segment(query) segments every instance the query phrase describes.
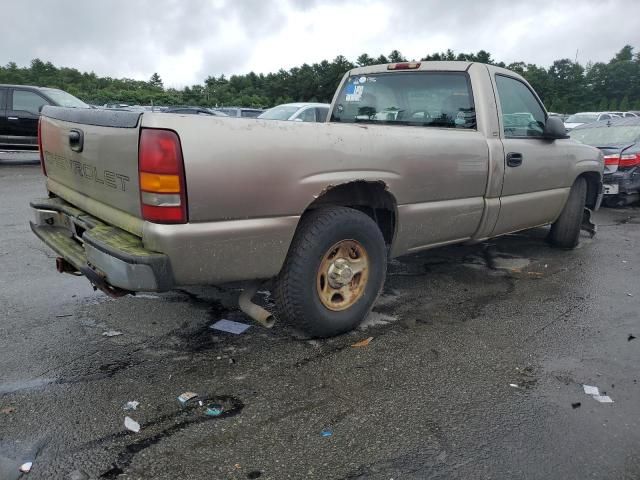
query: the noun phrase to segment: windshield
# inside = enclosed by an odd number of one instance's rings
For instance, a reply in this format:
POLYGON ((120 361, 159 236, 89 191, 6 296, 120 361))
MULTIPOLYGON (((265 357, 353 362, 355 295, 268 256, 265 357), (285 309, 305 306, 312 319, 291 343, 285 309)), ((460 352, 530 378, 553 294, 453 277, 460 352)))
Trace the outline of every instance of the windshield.
POLYGON ((301 107, 293 106, 276 106, 266 111, 257 117, 261 119, 282 120, 287 120, 301 107))
POLYGON ((458 128, 475 128, 475 111, 467 75, 461 72, 402 72, 351 76, 344 84, 336 100, 336 105, 331 117, 332 122, 359 122, 458 128))
POLYGON ((589 114, 574 114, 576 115, 571 115, 566 121, 566 123, 588 123, 593 122, 597 120, 598 116, 594 114, 593 115, 589 114))
POLYGON ((626 125, 624 126, 619 126, 584 128, 577 129, 569 132, 570 137, 573 139, 591 146, 598 146, 613 145, 629 143, 640 141, 640 125, 626 125))
POLYGON ((63 107, 80 108, 90 108, 89 105, 72 95, 64 91, 56 89, 44 89, 45 93, 59 106, 63 107))

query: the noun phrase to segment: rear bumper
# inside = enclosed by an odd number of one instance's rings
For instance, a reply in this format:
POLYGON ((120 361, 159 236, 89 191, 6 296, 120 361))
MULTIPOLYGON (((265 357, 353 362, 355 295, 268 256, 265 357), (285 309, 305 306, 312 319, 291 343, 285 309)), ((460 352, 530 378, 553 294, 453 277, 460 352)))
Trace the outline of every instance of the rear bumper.
POLYGON ((76 208, 59 198, 51 198, 31 202, 35 217, 30 223, 32 231, 47 245, 79 271, 86 275, 90 281, 100 287, 110 286, 129 291, 166 291, 174 287, 174 279, 168 255, 145 249, 140 238, 116 227, 108 225, 76 208))
POLYGON ((605 174, 603 178, 603 182, 605 186, 605 195, 632 194, 638 193, 640 190, 640 168, 636 167, 628 170, 618 171, 611 173, 605 174), (612 191, 616 193, 607 193, 607 191, 611 192, 612 191), (610 189, 612 185, 614 188, 610 189))

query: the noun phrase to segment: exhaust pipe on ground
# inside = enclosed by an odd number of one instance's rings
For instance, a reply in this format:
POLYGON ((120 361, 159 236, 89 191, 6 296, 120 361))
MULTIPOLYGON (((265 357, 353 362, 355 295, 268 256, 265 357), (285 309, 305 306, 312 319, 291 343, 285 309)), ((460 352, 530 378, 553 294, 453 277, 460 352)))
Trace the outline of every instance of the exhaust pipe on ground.
POLYGON ((274 316, 268 311, 262 307, 252 302, 252 299, 258 290, 261 283, 255 282, 247 286, 240 295, 238 302, 240 310, 242 311, 254 320, 266 328, 272 328, 275 322, 274 316))

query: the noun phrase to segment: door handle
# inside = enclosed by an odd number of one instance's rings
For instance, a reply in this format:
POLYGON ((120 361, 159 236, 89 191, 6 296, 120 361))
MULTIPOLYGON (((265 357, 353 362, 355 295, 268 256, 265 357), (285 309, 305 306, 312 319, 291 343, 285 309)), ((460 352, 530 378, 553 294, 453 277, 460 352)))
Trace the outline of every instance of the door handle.
POLYGON ((6 118, 11 121, 16 121, 20 119, 18 117, 10 116, 6 118))
POLYGON ((506 157, 507 161, 507 165, 510 167, 517 167, 521 165, 523 160, 523 157, 521 153, 511 152, 509 153, 508 153, 506 157))

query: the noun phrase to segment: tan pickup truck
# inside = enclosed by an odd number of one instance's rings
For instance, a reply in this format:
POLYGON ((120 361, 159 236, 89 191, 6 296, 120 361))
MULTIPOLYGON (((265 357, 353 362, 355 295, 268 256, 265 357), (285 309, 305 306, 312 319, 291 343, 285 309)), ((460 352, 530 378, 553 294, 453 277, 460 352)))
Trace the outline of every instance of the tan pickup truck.
POLYGON ((272 280, 279 315, 315 336, 331 336, 351 329, 365 318, 382 288, 389 258, 452 243, 473 242, 550 223, 549 242, 568 249, 577 245, 582 223, 601 202, 603 159, 597 150, 568 139, 560 119, 548 116, 539 98, 523 78, 507 70, 474 62, 412 62, 357 68, 346 73, 334 97, 326 124, 46 107, 41 116, 39 142, 49 198, 32 201, 35 217, 31 225, 36 235, 58 253, 58 270, 84 273, 94 285, 114 295, 143 291, 165 291, 181 286, 253 281, 239 300, 241 308, 262 323, 270 323, 270 313, 250 302, 258 281, 272 280))

